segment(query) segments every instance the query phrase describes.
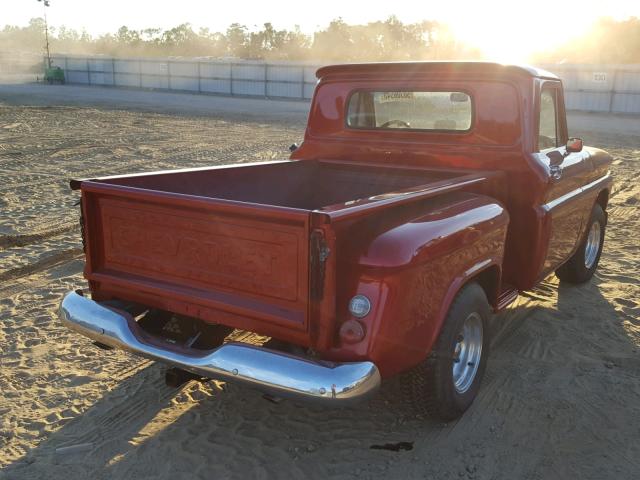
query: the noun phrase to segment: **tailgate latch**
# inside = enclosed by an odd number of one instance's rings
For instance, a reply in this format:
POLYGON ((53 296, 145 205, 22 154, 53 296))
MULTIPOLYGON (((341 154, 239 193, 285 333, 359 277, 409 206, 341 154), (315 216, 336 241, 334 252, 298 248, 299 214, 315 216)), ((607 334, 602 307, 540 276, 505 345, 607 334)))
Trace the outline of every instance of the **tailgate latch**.
POLYGON ((331 252, 321 230, 315 230, 311 233, 310 240, 310 268, 311 272, 310 285, 310 296, 312 300, 321 300, 323 296, 325 273, 325 269, 326 261, 331 252))

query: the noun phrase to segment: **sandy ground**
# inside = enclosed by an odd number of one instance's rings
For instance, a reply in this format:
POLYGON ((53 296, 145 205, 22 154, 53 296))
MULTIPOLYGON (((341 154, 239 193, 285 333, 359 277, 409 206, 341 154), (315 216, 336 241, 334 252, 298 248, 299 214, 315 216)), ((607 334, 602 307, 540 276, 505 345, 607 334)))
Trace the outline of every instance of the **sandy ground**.
POLYGON ((554 479, 558 478, 633 479, 640 478, 640 244, 640 137, 636 118, 572 115, 572 134, 583 136, 588 144, 606 147, 615 155, 616 190, 610 205, 610 225, 599 271, 591 283, 580 287, 560 287, 552 276, 497 318, 492 356, 479 398, 460 421, 443 425, 422 417, 419 401, 403 394, 402 377, 386 382, 377 398, 356 408, 329 410, 286 402, 273 404, 253 390, 214 382, 190 383, 178 391, 164 386, 162 366, 117 351, 103 352, 61 326, 54 313, 61 296, 69 289, 84 285, 75 195, 67 189, 67 178, 285 157, 287 145, 302 138, 305 109, 290 102, 265 104, 243 99, 241 107, 253 113, 244 116, 237 105, 209 98, 190 114, 191 95, 181 108, 178 98, 168 114, 147 111, 161 108, 119 102, 120 107, 85 106, 54 96, 0 89, 0 479, 48 478, 382 478, 554 479), (371 446, 407 442, 407 450, 379 450, 371 446))

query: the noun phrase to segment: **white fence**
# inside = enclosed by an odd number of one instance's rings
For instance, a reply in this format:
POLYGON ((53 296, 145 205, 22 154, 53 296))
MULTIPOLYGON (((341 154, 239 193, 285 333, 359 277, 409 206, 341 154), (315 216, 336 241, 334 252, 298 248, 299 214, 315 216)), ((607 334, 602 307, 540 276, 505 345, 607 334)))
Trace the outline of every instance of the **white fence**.
POLYGON ((160 89, 201 93, 299 99, 311 99, 316 82, 315 73, 317 65, 295 63, 280 63, 241 61, 217 61, 193 59, 115 59, 98 57, 84 58, 68 56, 64 57, 55 56, 52 63, 64 69, 67 82, 77 84, 160 89))
MULTIPOLYGON (((299 99, 305 100, 311 98, 316 81, 315 72, 319 65, 308 63, 286 63, 243 61, 223 61, 203 59, 117 59, 97 57, 55 56, 52 63, 64 69, 68 83, 94 85, 160 89, 201 93, 299 99)), ((563 79, 566 103, 569 110, 640 114, 640 65, 602 65, 555 64, 540 66, 563 79)))
POLYGON ((640 65, 623 65, 556 64, 552 65, 542 65, 541 67, 559 76, 563 81, 567 109, 574 110, 597 112, 628 113, 640 114, 640 65))

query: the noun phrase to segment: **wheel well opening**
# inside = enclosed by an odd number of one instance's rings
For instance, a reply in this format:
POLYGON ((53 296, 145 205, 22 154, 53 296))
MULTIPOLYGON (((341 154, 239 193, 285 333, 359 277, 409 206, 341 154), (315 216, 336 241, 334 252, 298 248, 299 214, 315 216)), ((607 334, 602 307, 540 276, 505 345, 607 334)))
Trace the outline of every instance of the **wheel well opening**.
POLYGON ((483 289, 490 305, 491 305, 495 308, 498 304, 499 286, 500 272, 499 267, 494 265, 484 270, 474 277, 472 281, 477 282, 483 289))
POLYGON ((605 212, 608 204, 609 196, 609 191, 605 189, 600 192, 598 196, 596 201, 602 208, 605 212))

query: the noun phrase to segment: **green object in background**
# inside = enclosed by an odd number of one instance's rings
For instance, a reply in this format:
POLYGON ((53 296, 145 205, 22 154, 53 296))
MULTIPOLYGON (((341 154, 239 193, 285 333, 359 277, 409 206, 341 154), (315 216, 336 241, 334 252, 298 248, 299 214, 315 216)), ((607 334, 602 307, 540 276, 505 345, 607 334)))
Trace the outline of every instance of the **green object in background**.
POLYGON ((57 83, 64 84, 65 80, 64 71, 59 67, 52 67, 48 68, 45 68, 45 75, 44 80, 50 84, 57 83))

